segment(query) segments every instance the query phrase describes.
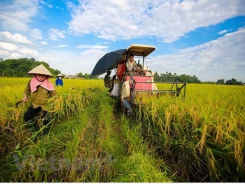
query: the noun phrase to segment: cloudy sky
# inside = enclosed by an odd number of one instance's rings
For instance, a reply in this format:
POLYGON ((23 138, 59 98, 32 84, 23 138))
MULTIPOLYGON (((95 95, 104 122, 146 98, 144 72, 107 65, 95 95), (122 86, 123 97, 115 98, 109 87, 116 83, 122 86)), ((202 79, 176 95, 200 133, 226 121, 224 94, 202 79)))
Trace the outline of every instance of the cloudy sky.
POLYGON ((147 59, 146 63, 151 69, 160 73, 170 72, 180 74, 196 75, 202 81, 216 81, 223 78, 227 80, 233 78, 245 82, 245 0, 119 0, 21 0, 0 0, 0 58, 6 59, 13 58, 32 58, 49 63, 52 68, 59 69, 63 74, 91 73, 98 60, 106 53, 114 50, 127 48, 131 44, 146 44, 155 46, 156 50, 147 59))

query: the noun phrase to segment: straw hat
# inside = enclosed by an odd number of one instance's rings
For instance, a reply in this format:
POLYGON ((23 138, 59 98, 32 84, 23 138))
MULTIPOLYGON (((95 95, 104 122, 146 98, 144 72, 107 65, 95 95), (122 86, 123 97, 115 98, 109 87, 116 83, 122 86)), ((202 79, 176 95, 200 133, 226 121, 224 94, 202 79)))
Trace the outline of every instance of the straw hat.
POLYGON ((58 74, 57 77, 63 77, 63 75, 62 74, 58 74))
POLYGON ((49 76, 53 76, 50 72, 44 65, 40 64, 40 65, 36 67, 27 73, 30 74, 40 74, 49 76))

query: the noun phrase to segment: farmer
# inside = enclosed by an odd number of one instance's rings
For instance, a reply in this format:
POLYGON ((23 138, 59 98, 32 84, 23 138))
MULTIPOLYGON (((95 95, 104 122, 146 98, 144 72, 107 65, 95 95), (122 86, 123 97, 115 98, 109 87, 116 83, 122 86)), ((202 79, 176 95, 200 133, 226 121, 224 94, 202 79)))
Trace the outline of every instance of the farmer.
MULTIPOLYGON (((108 88, 111 88, 112 84, 111 78, 110 77, 111 71, 109 70, 108 69, 107 73, 104 78, 104 86, 108 88)), ((107 93, 110 94, 109 90, 110 92, 110 89, 109 89, 107 93)))
MULTIPOLYGON (((24 117, 25 123, 35 117, 34 116, 40 112, 41 112, 41 117, 43 120, 43 125, 47 125, 49 123, 49 119, 47 116, 47 111, 45 110, 47 106, 47 102, 50 97, 54 94, 55 90, 53 84, 49 81, 49 77, 53 76, 48 69, 47 69, 41 64, 30 71, 27 73, 33 75, 32 79, 29 81, 26 87, 23 99, 22 100, 25 104, 30 98, 31 102, 31 105, 27 110, 24 115, 24 117)), ((37 122, 34 122, 33 126, 36 131, 39 130, 39 125, 38 127, 37 122)), ((49 127, 45 129, 44 130, 44 134, 48 133, 49 129, 49 127)))
POLYGON ((113 80, 113 85, 111 89, 112 89, 111 94, 112 97, 117 97, 118 95, 119 85, 119 81, 116 77, 116 75, 113 76, 114 77, 115 76, 115 80, 113 80))
POLYGON ((127 70, 129 73, 134 72, 133 69, 137 67, 137 64, 135 60, 134 59, 134 54, 130 54, 129 56, 129 60, 126 62, 126 66, 127 70))
POLYGON ((63 75, 62 74, 58 74, 57 77, 56 81, 55 82, 56 86, 60 86, 58 85, 63 86, 63 80, 62 79, 63 75))
POLYGON ((116 75, 113 75, 111 82, 111 86, 109 90, 108 91, 110 95, 111 93, 111 92, 113 89, 114 83, 116 79, 116 75))

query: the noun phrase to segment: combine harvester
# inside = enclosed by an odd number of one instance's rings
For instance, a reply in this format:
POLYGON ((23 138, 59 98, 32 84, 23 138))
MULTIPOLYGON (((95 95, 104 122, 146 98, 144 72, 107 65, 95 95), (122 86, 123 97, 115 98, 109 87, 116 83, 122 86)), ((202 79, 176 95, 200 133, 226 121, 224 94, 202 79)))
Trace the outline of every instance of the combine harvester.
POLYGON ((139 94, 148 93, 146 94, 157 95, 168 94, 174 97, 180 96, 183 98, 185 97, 186 87, 186 83, 178 81, 177 76, 166 76, 166 78, 173 78, 171 82, 162 82, 169 85, 171 89, 163 90, 158 90, 158 89, 154 81, 154 73, 147 67, 145 67, 145 60, 147 56, 155 50, 155 47, 150 45, 132 44, 126 49, 122 49, 107 53, 98 61, 93 70, 91 74, 92 76, 99 75, 105 73, 109 70, 116 69, 116 73, 118 81, 119 81, 117 93, 115 96, 117 97, 119 106, 129 115, 133 113, 132 106, 137 105, 137 97, 142 96, 139 94), (138 62, 137 66, 131 72, 127 71, 126 67, 126 63, 128 60, 130 54, 132 54, 138 58, 142 60, 142 64, 138 62), (180 93, 183 88, 184 92, 180 93))

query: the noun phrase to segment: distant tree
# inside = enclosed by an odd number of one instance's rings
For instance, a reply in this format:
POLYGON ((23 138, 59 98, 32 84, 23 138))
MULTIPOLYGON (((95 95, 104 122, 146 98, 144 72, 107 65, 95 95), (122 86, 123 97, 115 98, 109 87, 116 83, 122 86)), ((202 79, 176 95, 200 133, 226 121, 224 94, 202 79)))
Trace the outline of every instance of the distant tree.
POLYGON ((99 79, 98 76, 91 76, 90 74, 90 78, 93 79, 99 79))
POLYGON ((201 83, 201 81, 196 77, 198 76, 192 75, 194 76, 183 74, 178 76, 176 73, 171 74, 173 73, 167 71, 164 73, 160 73, 160 75, 156 72, 154 75, 156 83, 157 82, 172 82, 176 80, 176 76, 177 77, 177 81, 180 81, 190 83, 201 83))
POLYGON ((155 82, 160 82, 161 80, 159 75, 156 71, 154 74, 154 78, 155 82))
POLYGON ((218 79, 216 83, 219 84, 225 84, 225 81, 224 83, 225 79, 218 79))
POLYGON ((26 58, 21 58, 19 59, 8 59, 4 61, 0 62, 0 75, 8 76, 13 77, 24 77, 29 76, 28 73, 30 70, 39 65, 42 64, 55 76, 61 72, 58 70, 51 68, 50 67, 46 62, 42 61, 35 61, 34 57, 30 59, 26 58))
POLYGON ((218 84, 216 82, 210 81, 206 81, 201 83, 208 84, 218 84))
POLYGON ((201 83, 201 81, 196 77, 198 76, 192 75, 194 76, 183 74, 181 75, 179 75, 178 78, 180 81, 184 81, 188 83, 201 83))
POLYGON ((191 77, 191 81, 195 83, 201 83, 201 81, 197 78, 198 77, 194 75, 191 77))
POLYGON ((86 79, 90 78, 90 75, 86 73, 84 75, 85 80, 86 79))
POLYGON ((84 77, 82 73, 83 72, 80 72, 76 75, 80 78, 84 77))
POLYGON ((236 79, 232 78, 232 79, 226 81, 226 84, 229 85, 242 85, 242 81, 238 82, 236 79))

